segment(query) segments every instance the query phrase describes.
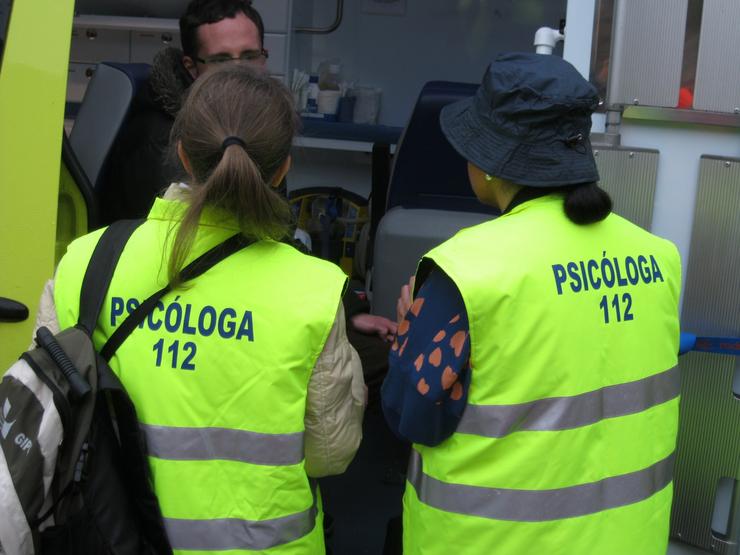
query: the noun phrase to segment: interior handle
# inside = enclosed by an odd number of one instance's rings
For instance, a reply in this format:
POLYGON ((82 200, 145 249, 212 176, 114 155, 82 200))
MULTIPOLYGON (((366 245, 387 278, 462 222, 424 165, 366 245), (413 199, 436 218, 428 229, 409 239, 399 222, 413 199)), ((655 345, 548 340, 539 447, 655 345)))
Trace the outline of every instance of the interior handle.
POLYGON ((29 312, 28 308, 23 304, 17 301, 3 297, 0 297, 0 322, 9 323, 23 322, 28 318, 29 312))

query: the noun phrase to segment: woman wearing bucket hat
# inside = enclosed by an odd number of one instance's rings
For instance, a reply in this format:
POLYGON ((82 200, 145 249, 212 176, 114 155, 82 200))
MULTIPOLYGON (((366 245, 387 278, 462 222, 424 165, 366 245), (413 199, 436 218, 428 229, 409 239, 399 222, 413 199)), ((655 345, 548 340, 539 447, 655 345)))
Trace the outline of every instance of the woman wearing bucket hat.
POLYGON ((414 442, 404 502, 404 553, 528 554, 662 555, 666 552, 672 492, 672 465, 677 431, 680 262, 676 247, 612 213, 610 197, 596 185, 598 175, 589 140, 590 117, 598 101, 595 89, 568 63, 555 56, 509 52, 492 62, 475 97, 444 107, 439 121, 449 142, 467 160, 470 181, 478 199, 501 209, 501 217, 462 231, 423 257, 416 274, 414 304, 403 292, 399 304, 399 333, 391 355, 391 369, 383 389, 383 405, 389 423, 399 434, 414 442))

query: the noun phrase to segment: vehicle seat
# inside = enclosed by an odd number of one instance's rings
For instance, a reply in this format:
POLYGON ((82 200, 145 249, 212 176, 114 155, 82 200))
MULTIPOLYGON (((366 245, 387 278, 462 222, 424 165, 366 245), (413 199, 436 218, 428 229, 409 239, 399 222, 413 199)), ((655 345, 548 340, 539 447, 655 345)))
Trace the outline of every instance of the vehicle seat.
POLYGON ((467 163, 445 139, 439 123, 439 112, 445 105, 473 95, 479 85, 439 81, 424 84, 408 124, 397 146, 387 194, 386 212, 381 219, 375 237, 372 276, 372 312, 395 320, 395 307, 400 289, 415 272, 420 257, 430 249, 448 239, 459 230, 482 222, 496 216, 498 211, 479 202, 470 187, 467 174, 467 163))
POLYGON ((140 87, 148 80, 150 69, 149 64, 135 63, 128 64, 106 62, 98 64, 87 88, 70 134, 70 143, 82 168, 94 189, 98 189, 100 176, 114 141, 119 132, 140 87))

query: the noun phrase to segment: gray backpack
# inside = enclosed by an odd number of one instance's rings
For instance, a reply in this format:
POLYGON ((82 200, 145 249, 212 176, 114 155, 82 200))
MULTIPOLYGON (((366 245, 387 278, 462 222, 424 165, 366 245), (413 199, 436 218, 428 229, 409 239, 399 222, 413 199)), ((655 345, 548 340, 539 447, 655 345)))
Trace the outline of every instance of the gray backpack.
POLYGON ((0 543, 7 554, 62 553, 171 553, 157 501, 152 489, 143 442, 140 436, 134 408, 124 389, 103 358, 96 352, 91 339, 114 269, 127 240, 142 221, 123 221, 110 226, 100 238, 83 279, 79 324, 54 336, 45 328, 39 328, 36 339, 38 347, 25 353, 5 374, 0 385, 0 520, 0 543))

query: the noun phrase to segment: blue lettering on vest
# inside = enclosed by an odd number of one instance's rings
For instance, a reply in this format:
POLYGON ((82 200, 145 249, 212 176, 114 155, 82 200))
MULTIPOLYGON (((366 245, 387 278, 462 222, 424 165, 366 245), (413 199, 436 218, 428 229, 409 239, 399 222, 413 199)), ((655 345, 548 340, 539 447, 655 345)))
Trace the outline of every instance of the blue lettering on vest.
POLYGON ((623 278, 621 274, 619 262, 617 258, 613 258, 614 263, 614 267, 616 271, 617 283, 620 287, 623 287, 628 285, 628 284, 627 280, 623 278))
POLYGON ((177 331, 181 325, 183 314, 181 304, 178 302, 179 294, 167 307, 165 314, 165 326, 168 332, 173 333, 177 331))
MULTIPOLYGON (((162 301, 158 301, 153 309, 139 325, 140 329, 145 325, 152 331, 159 331, 163 326, 168 332, 172 333, 180 331, 185 334, 207 337, 218 331, 219 336, 224 339, 236 338, 237 340, 246 337, 250 342, 254 341, 253 322, 252 311, 245 311, 237 327, 238 315, 234 308, 228 307, 218 312, 213 306, 207 305, 201 309, 197 319, 197 327, 193 326, 194 320, 193 308, 191 304, 182 305, 179 301, 179 295, 174 300, 166 306, 162 301)), ((119 323, 120 318, 126 311, 130 315, 140 306, 141 302, 135 298, 124 299, 120 297, 111 297, 111 326, 116 327, 119 323)), ((161 351, 163 344, 155 349, 161 351)))
POLYGON ((556 288, 557 286, 558 295, 562 295, 562 285, 566 280, 566 273, 565 269, 562 265, 556 264, 558 265, 552 265, 555 280, 556 288))
POLYGON ((116 318, 124 314, 124 300, 120 297, 112 297, 111 302, 111 326, 114 327, 116 326, 116 318))
POLYGON ((603 254, 604 257, 601 262, 601 274, 603 281, 604 285, 609 288, 613 288, 615 281, 615 275, 614 268, 611 261, 606 256, 606 251, 603 254))
POLYGON ((583 286, 585 291, 589 291, 589 281, 587 277, 587 274, 584 262, 580 261, 579 263, 581 272, 581 275, 583 279, 583 286))
POLYGON ((126 309, 129 316, 139 305, 139 301, 138 300, 134 298, 130 298, 126 303, 126 309))
MULTIPOLYGON (((137 298, 130 298, 126 303, 126 309, 129 316, 139 307, 140 303, 137 298)), ((143 321, 138 324, 137 328, 142 329, 144 326, 145 322, 143 321)))
POLYGON ((639 282, 639 273, 638 269, 637 264, 633 257, 627 256, 625 260, 627 274, 627 278, 630 284, 635 285, 639 282))
POLYGON ((236 311, 231 308, 225 308, 221 313, 218 319, 218 327, 219 335, 225 339, 233 338, 236 331, 236 311), (230 318, 228 322, 226 318, 230 318))
POLYGON ((188 303, 185 308, 185 311, 183 325, 183 330, 182 330, 184 334, 193 335, 196 333, 196 328, 191 325, 190 321, 192 306, 188 303))
POLYGON ((594 290, 598 290, 601 286, 601 278, 599 277, 594 278, 593 271, 599 269, 598 263, 592 259, 587 262, 588 270, 588 275, 591 285, 594 290))
POLYGON ((552 269, 558 295, 562 295, 566 284, 574 293, 600 289, 602 285, 606 288, 627 287, 642 282, 646 284, 665 281, 657 260, 654 255, 646 255, 619 257, 608 257, 604 250, 601 260, 593 259, 568 262, 564 264, 552 264, 552 269))
POLYGON ((664 283, 664 280, 661 271, 654 256, 652 254, 650 257, 653 277, 653 281, 656 282, 659 280, 664 283))
POLYGON ((251 311, 245 311, 244 313, 236 339, 238 340, 246 336, 250 342, 254 341, 252 325, 253 325, 252 319, 252 315, 251 311))
POLYGON ((151 331, 156 331, 162 326, 162 322, 161 318, 155 321, 154 318, 158 311, 160 313, 164 311, 164 306, 162 301, 158 301, 155 308, 148 314, 147 319, 148 326, 151 331))
POLYGON ((640 276, 645 284, 650 283, 652 278, 649 266, 648 267, 648 262, 645 256, 641 255, 637 257, 638 268, 639 266, 640 276))
POLYGON ((578 293, 581 289, 581 280, 578 274, 578 268, 577 264, 573 262, 569 262, 567 265, 567 270, 569 275, 571 279, 570 286, 573 292, 578 293))
POLYGON ((198 330, 201 336, 207 337, 211 335, 216 327, 217 319, 216 310, 211 306, 205 306, 200 312, 198 320, 198 330))

